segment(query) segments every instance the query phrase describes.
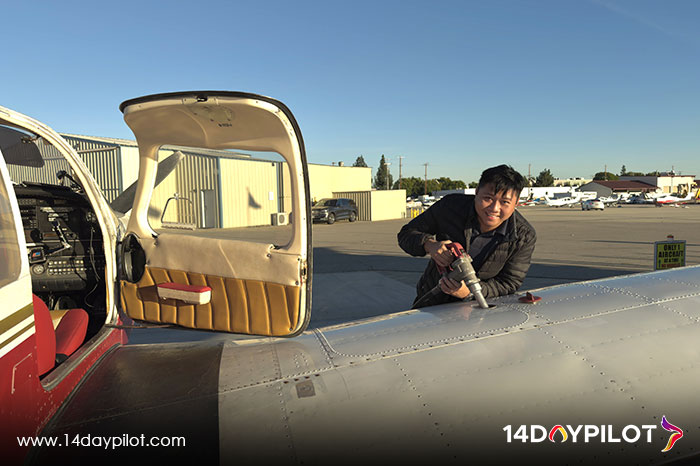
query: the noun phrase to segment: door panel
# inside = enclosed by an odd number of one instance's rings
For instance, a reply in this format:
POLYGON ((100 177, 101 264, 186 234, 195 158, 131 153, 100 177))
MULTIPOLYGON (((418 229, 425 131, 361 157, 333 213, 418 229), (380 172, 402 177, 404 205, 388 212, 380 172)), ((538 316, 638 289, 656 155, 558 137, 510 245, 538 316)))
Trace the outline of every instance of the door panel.
POLYGON ((130 266, 139 265, 121 281, 122 308, 132 318, 151 322, 175 324, 190 328, 274 336, 292 336, 302 332, 309 323, 311 283, 307 271, 311 269, 310 212, 307 163, 300 131, 291 113, 283 104, 268 98, 239 93, 197 92, 150 96, 126 102, 120 107, 139 144, 139 178, 127 232, 139 241, 143 260, 122 261, 130 266), (189 304, 186 300, 160 299, 156 285, 163 284, 209 286, 211 296, 207 304, 189 304), (174 149, 185 154, 183 162, 158 187, 154 187, 157 162, 174 149), (217 210, 216 222, 206 222, 206 208, 198 209, 204 192, 214 193, 206 207, 217 210), (289 226, 273 221, 279 213, 289 214, 289 226))
POLYGON ((287 336, 298 328, 302 275, 299 258, 267 244, 229 239, 213 238, 203 231, 184 233, 162 233, 156 238, 143 239, 140 243, 148 260, 140 280, 136 283, 121 281, 122 307, 130 317, 148 322, 174 324, 190 328, 273 336, 287 336), (172 299, 158 298, 157 285, 165 283, 211 287, 211 300, 208 304, 195 305, 172 299))
POLYGON ((296 311, 299 307, 300 287, 260 281, 230 278, 150 267, 146 267, 144 275, 138 283, 134 284, 123 281, 121 287, 122 304, 130 317, 140 320, 178 325, 190 328, 273 336, 286 336, 298 326, 296 311), (171 299, 159 299, 155 285, 168 282, 208 286, 212 289, 211 300, 208 304, 194 305, 171 299))

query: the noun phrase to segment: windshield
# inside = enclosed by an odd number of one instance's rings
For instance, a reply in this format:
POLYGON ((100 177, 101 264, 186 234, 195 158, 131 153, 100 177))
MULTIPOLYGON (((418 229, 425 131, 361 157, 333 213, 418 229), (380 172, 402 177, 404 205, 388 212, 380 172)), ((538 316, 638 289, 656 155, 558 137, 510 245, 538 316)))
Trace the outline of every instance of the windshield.
POLYGON ((12 181, 17 184, 37 183, 60 186, 69 186, 78 187, 77 182, 73 176, 70 166, 60 151, 44 139, 32 134, 26 133, 7 126, 0 126, 0 149, 5 160, 12 181))
POLYGON ((318 201, 316 205, 316 206, 325 207, 336 206, 337 204, 337 199, 323 199, 319 201, 318 201))
POLYGON ((0 126, 0 148, 7 164, 28 167, 42 168, 45 165, 38 147, 37 142, 38 137, 29 134, 6 126, 0 126))

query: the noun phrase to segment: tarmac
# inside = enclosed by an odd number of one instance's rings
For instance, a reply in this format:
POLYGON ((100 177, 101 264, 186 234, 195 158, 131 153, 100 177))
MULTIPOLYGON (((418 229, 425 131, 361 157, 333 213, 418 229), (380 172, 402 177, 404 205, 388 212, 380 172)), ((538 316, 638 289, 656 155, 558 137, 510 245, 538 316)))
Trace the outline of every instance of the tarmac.
MULTIPOLYGON (((667 240, 668 234, 686 242, 686 265, 700 265, 700 204, 681 207, 656 207, 652 205, 623 205, 618 207, 609 207, 602 211, 583 211, 579 208, 535 206, 519 207, 520 211, 536 230, 538 238, 530 269, 519 293, 554 285, 650 271, 654 270, 654 242, 667 240)), ((409 218, 374 222, 361 221, 355 222, 339 221, 332 225, 314 224, 312 231, 313 256, 312 285, 312 315, 309 329, 408 310, 415 296, 415 285, 427 263, 427 258, 411 257, 399 248, 396 235, 409 218)), ((222 333, 166 329, 144 329, 131 332, 130 343, 186 341, 207 339, 246 338, 222 333)), ((257 240, 271 240, 258 230, 255 235, 257 240)))
MULTIPOLYGON (((618 207, 609 207, 602 211, 583 211, 578 207, 525 206, 518 209, 537 231, 538 239, 531 266, 520 292, 566 283, 624 275, 654 270, 654 242, 666 240, 669 234, 680 240, 686 240, 686 265, 700 265, 700 204, 681 207, 658 207, 651 205, 623 205, 618 207)), ((338 222, 332 225, 314 224, 312 235, 314 249, 313 266, 313 288, 311 328, 410 309, 415 295, 415 285, 429 259, 411 257, 398 247, 396 235, 407 219, 373 222, 338 222)))

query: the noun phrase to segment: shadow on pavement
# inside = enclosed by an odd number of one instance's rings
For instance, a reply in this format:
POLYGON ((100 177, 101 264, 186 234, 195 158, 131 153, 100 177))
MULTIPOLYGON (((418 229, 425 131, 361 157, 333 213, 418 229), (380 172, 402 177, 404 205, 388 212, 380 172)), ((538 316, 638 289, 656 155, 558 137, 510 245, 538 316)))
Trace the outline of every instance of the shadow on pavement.
MULTIPOLYGON (((309 329, 409 310, 415 296, 415 284, 425 268, 428 259, 395 255, 342 253, 328 248, 314 248, 312 299, 312 313, 309 329)), ((534 263, 531 267, 521 290, 526 290, 567 283, 604 278, 641 272, 637 270, 615 269, 586 266, 540 264, 534 263)), ((251 337, 217 332, 193 330, 175 327, 134 329, 130 331, 130 344, 179 342, 209 340, 233 340, 246 339, 251 337)))
MULTIPOLYGON (((314 277, 312 305, 311 329, 410 309, 415 295, 415 284, 425 268, 427 259, 408 256, 384 255, 360 255, 343 253, 327 248, 314 248, 314 277)), ((641 272, 640 270, 607 268, 578 265, 558 265, 533 263, 520 290, 525 290, 581 281, 605 278, 641 272)))

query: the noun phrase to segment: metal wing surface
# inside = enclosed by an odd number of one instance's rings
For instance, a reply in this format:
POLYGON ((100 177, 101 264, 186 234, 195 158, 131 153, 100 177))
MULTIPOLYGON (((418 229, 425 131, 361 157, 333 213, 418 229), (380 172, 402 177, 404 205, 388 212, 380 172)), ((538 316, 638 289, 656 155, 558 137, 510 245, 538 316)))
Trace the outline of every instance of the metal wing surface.
MULTIPOLYGON (((181 370, 150 379, 140 364, 123 365, 123 356, 136 347, 121 348, 85 383, 84 388, 110 383, 109 397, 100 397, 97 391, 77 393, 65 415, 51 426, 52 432, 107 432, 172 431, 176 421, 186 433, 194 427, 218 436, 217 459, 223 464, 248 460, 273 460, 311 464, 322 462, 344 463, 401 461, 408 464, 435 463, 495 462, 532 460, 544 463, 659 463, 693 457, 700 447, 700 407, 694 402, 700 379, 700 266, 547 288, 536 292, 543 300, 534 305, 520 303, 515 295, 492 300, 496 307, 485 311, 466 303, 444 305, 311 331, 293 339, 262 339, 219 343, 216 349, 198 350, 220 362, 217 378, 218 388, 193 393, 193 399, 168 397, 188 371, 201 372, 206 363, 184 362, 181 370), (686 433, 669 452, 662 453, 671 434, 661 427, 662 416, 686 433), (126 401, 144 389, 164 396, 134 407, 126 401), (168 426, 160 428, 154 410, 183 412, 183 416, 161 416, 168 426), (507 441, 507 425, 514 435, 521 425, 528 436, 507 441), (562 426, 569 432, 566 442, 555 426, 562 426), (209 399, 198 417, 195 406, 209 399), (107 379, 117 367, 120 380, 107 379), (631 443, 635 430, 626 426, 635 426, 641 436, 631 443), (210 401, 218 401, 214 417, 210 401), (87 409, 90 403, 101 410, 87 409)), ((196 376, 208 384, 213 381, 210 371, 196 376)), ((176 350, 179 345, 165 345, 157 351, 176 350)))

